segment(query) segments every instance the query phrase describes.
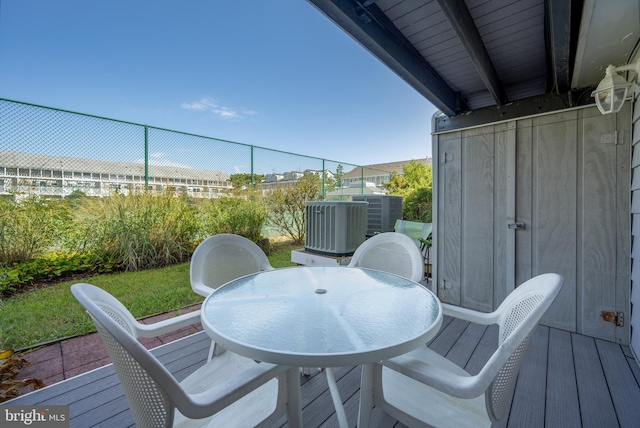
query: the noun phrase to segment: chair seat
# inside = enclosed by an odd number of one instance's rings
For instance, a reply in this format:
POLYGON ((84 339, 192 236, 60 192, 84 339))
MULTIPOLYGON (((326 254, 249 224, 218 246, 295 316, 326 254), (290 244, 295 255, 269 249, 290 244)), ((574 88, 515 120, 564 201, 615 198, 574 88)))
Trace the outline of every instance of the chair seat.
MULTIPOLYGON (((491 426, 491 422, 487 416, 484 394, 472 399, 459 399, 446 394, 388 368, 383 366, 382 375, 384 398, 388 404, 401 410, 420 421, 435 427, 449 427, 454 428, 491 426)), ((444 357, 425 346, 404 355, 437 367, 461 376, 471 376, 466 371, 444 357)), ((388 413, 410 426, 414 424, 403 421, 403 415, 396 414, 393 408, 380 403, 375 403, 388 413)))
MULTIPOLYGON (((278 391, 278 380, 274 379, 248 394, 209 418, 201 419, 188 419, 176 409, 174 419, 174 427, 254 427, 273 412, 276 407, 276 399, 278 391)), ((229 351, 227 351, 213 359, 179 383, 189 393, 199 393, 207 390, 214 384, 218 384, 258 364, 252 360, 240 356, 229 351)))

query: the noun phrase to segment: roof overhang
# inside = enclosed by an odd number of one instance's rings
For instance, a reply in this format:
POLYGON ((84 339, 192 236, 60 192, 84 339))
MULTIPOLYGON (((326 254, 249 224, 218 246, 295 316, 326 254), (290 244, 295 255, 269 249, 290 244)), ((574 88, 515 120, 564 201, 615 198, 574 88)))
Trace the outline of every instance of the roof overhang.
POLYGON ((515 117, 592 103, 591 92, 601 79, 608 64, 622 65, 631 61, 638 48, 640 24, 640 6, 638 0, 619 0, 615 2, 566 0, 307 0, 420 93, 446 116, 439 119, 449 127, 458 127, 458 123, 495 118, 515 117))

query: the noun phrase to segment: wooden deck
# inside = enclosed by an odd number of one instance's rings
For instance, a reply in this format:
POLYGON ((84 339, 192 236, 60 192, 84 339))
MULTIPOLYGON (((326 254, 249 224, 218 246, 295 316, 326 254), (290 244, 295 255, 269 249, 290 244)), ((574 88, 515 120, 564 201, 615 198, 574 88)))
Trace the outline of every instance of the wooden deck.
MULTIPOLYGON (((640 370, 628 347, 542 326, 538 329, 521 370, 509 415, 503 426, 516 427, 640 427, 640 370)), ((109 365, 4 403, 14 405, 26 405, 41 404, 70 406, 70 427, 125 427, 133 425, 126 401, 113 367, 109 365)), ((497 329, 484 327, 446 317, 441 332, 429 346, 472 373, 477 373, 492 352, 497 341, 497 329)), ((157 348, 152 351, 180 381, 205 361, 210 341, 203 332, 157 348)), ((315 370, 310 375, 301 377, 304 427, 337 427, 337 422, 324 374, 315 370)), ((360 372, 358 367, 345 367, 335 370, 341 395, 344 402, 350 426, 356 426, 360 372)), ((396 421, 374 409, 373 427, 401 427, 396 421)))

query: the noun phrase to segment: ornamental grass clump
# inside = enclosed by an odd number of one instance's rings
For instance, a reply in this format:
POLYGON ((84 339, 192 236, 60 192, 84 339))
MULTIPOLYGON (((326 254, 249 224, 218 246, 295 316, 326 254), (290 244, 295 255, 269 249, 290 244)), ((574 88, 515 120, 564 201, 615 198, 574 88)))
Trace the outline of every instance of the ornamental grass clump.
POLYGON ((30 196, 16 201, 9 199, 0 199, 0 266, 5 266, 17 262, 23 262, 40 256, 56 245, 71 223, 71 212, 68 205, 63 200, 43 199, 36 196, 30 196))
POLYGON ((72 249, 90 252, 102 260, 109 259, 121 264, 123 270, 132 271, 165 266, 186 261, 192 253, 198 230, 198 222, 196 212, 185 197, 176 197, 169 193, 161 195, 146 194, 113 195, 107 198, 88 198, 77 208, 75 233, 69 236, 69 245, 72 249))
POLYGON ((202 217, 201 230, 204 237, 222 233, 228 233, 242 236, 254 242, 261 238, 261 233, 267 217, 267 211, 265 206, 259 198, 255 197, 223 197, 225 198, 214 199, 204 202, 202 206, 202 217))

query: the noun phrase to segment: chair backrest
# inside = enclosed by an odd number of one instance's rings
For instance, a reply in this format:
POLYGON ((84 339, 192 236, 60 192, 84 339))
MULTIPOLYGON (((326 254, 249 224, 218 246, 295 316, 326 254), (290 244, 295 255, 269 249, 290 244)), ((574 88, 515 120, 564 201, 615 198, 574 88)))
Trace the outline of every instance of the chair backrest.
MULTIPOLYGON (((76 290, 81 289, 82 294, 110 317, 131 335, 138 338, 136 325, 138 323, 128 309, 117 299, 109 293, 98 287, 88 284, 82 284, 74 289, 76 290)), ((72 286, 72 293, 74 290, 72 286)))
POLYGON ((563 282, 563 277, 557 274, 549 273, 537 276, 525 282, 514 290, 503 302, 495 312, 499 315, 499 347, 486 365, 483 371, 494 364, 502 366, 493 380, 485 395, 488 414, 494 422, 502 419, 514 390, 517 377, 525 354, 532 339, 539 321, 561 290, 563 282))
POLYGON ((386 232, 375 235, 368 239, 358 247, 354 253, 348 266, 351 267, 363 267, 396 274, 413 281, 418 282, 422 280, 424 275, 424 267, 422 255, 412 239, 406 235, 394 232, 386 232))
POLYGON ((216 288, 234 279, 250 274, 273 269, 262 249, 252 241, 239 235, 229 234, 218 234, 207 238, 198 245, 191 258, 190 273, 191 288, 197 293, 206 297, 216 288))
POLYGON ((94 323, 117 373, 128 401, 132 414, 137 426, 156 427, 171 427, 173 423, 175 402, 180 400, 187 401, 188 397, 182 388, 175 379, 158 360, 131 335, 126 330, 123 325, 118 322, 108 313, 104 311, 104 304, 100 301, 94 301, 96 287, 86 284, 75 284, 70 288, 74 296, 90 315, 94 323))

